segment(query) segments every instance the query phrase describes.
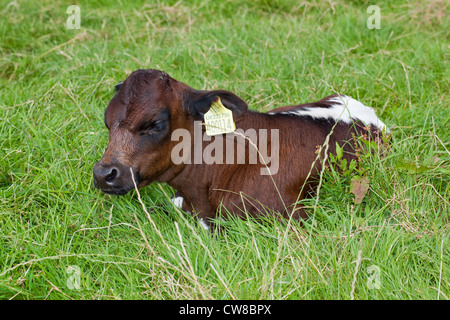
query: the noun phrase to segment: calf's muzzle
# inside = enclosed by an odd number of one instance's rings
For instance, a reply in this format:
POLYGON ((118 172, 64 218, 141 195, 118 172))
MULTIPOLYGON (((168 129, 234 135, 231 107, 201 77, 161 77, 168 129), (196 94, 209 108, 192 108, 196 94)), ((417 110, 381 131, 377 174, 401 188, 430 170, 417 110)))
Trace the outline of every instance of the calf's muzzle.
MULTIPOLYGON (((109 194, 120 195, 126 194, 129 191, 134 188, 133 180, 131 174, 130 167, 124 165, 120 163, 105 164, 101 162, 96 163, 93 169, 94 180, 94 184, 96 188, 100 189, 104 192, 109 194)), ((136 184, 138 184, 138 178, 133 169, 133 175, 134 175, 136 184)))

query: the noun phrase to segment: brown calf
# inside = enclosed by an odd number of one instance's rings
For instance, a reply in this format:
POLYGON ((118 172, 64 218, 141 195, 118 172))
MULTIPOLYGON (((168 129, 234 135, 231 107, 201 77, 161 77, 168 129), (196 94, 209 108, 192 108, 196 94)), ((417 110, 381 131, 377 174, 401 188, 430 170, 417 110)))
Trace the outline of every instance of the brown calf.
POLYGON ((156 70, 136 70, 118 88, 118 92, 110 102, 105 112, 105 123, 109 131, 109 142, 103 157, 94 167, 94 185, 105 193, 121 195, 134 188, 132 173, 138 187, 143 187, 155 181, 165 182, 179 191, 174 204, 206 221, 216 217, 221 206, 227 210, 221 210, 222 217, 230 213, 240 215, 249 214, 255 216, 275 211, 286 217, 306 218, 305 213, 297 203, 315 184, 315 178, 322 166, 324 152, 318 157, 317 148, 327 142, 329 152, 334 153, 336 142, 344 148, 344 157, 349 161, 354 158, 353 138, 369 132, 378 137, 383 130, 388 131, 384 124, 379 120, 372 109, 349 97, 334 95, 313 103, 278 108, 267 113, 251 111, 243 100, 229 91, 198 91, 172 78, 164 72, 156 70), (223 106, 231 111, 236 128, 235 132, 210 136, 205 135, 204 115, 219 98, 223 106))

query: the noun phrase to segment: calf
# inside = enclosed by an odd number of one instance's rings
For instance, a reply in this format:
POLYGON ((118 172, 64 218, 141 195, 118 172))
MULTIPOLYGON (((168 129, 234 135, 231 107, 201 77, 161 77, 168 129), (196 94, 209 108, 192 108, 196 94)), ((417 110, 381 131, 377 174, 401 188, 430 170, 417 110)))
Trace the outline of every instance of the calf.
POLYGON ((109 104, 105 112, 105 123, 109 131, 109 142, 103 157, 94 167, 94 185, 107 194, 123 195, 134 188, 134 184, 141 188, 155 181, 167 183, 178 191, 174 203, 185 211, 193 213, 207 223, 219 214, 225 218, 228 214, 257 216, 274 212, 288 218, 307 218, 299 202, 316 183, 316 178, 324 164, 325 152, 334 153, 336 142, 344 149, 344 158, 349 161, 356 158, 354 148, 356 136, 368 135, 378 138, 389 129, 377 118, 374 110, 347 96, 333 95, 314 103, 283 107, 264 113, 248 110, 247 104, 235 94, 225 90, 207 91, 196 90, 170 77, 167 73, 156 70, 137 70, 116 87, 118 91, 109 104), (223 133, 207 136, 205 119, 213 104, 224 115, 228 109, 231 129, 223 133), (324 144, 328 148, 318 148, 324 144))

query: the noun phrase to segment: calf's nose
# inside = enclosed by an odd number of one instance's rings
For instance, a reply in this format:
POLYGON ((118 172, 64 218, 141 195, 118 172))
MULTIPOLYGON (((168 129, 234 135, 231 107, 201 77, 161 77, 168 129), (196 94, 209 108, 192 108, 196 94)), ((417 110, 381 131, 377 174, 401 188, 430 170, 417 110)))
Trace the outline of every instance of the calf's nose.
POLYGON ((97 188, 102 189, 107 189, 116 187, 120 177, 121 173, 120 169, 116 166, 105 166, 97 164, 93 168, 94 180, 94 184, 97 188))

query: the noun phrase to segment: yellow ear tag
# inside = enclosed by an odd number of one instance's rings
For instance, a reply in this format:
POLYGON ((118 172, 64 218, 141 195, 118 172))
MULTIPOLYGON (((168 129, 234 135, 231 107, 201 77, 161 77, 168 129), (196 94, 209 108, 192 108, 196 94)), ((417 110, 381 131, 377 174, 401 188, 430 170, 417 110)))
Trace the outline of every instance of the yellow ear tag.
POLYGON ((210 136, 234 132, 236 128, 233 118, 232 111, 228 109, 221 103, 220 98, 218 100, 212 103, 210 109, 204 115, 204 120, 206 128, 206 135, 210 136))

